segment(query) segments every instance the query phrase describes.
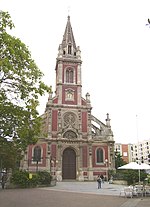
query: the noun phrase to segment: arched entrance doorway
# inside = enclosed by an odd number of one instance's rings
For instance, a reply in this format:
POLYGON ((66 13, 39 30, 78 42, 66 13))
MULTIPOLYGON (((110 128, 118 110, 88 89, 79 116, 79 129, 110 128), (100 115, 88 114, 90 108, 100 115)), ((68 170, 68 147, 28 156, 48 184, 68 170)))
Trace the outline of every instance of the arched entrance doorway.
POLYGON ((76 154, 74 150, 70 148, 66 148, 63 153, 62 166, 62 179, 76 179, 76 154))

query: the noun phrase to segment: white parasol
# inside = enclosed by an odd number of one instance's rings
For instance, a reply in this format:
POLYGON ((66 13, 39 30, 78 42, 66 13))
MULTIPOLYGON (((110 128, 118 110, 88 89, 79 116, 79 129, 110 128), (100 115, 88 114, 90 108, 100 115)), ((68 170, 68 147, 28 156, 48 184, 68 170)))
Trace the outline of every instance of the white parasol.
POLYGON ((136 169, 136 170, 140 169, 140 165, 135 162, 131 162, 129 163, 124 165, 120 167, 117 168, 119 169, 136 169))

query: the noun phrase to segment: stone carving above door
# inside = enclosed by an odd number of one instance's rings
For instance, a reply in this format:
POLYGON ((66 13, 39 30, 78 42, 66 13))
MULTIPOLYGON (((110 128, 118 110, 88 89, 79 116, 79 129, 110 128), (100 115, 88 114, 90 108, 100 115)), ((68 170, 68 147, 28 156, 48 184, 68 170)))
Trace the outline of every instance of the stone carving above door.
POLYGON ((73 139, 77 138, 77 137, 76 133, 70 130, 68 131, 66 131, 63 136, 64 138, 73 139))

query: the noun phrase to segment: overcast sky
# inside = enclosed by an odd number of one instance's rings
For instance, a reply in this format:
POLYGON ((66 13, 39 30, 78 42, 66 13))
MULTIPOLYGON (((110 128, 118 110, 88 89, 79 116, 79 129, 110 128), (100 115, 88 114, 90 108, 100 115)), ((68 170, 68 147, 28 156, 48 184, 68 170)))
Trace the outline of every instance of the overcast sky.
MULTIPOLYGON (((105 123, 106 115, 108 112, 110 114, 112 130, 114 134, 114 138, 116 142, 127 143, 134 143, 138 141, 146 140, 150 140, 150 27, 146 26, 148 17, 150 19, 150 0, 90 0, 86 1, 82 0, 57 0, 53 1, 47 0, 0 0, 0 9, 9 12, 15 25, 15 29, 13 31, 13 35, 19 38, 29 47, 32 57, 44 75, 43 81, 47 84, 52 86, 55 91, 55 69, 56 59, 58 52, 58 47, 62 40, 67 20, 68 13, 70 15, 72 27, 77 47, 79 45, 81 50, 82 66, 82 95, 85 99, 85 95, 88 91, 91 94, 92 114, 105 123)), ((40 104, 39 111, 41 115, 44 111, 48 96, 40 98, 40 104)))

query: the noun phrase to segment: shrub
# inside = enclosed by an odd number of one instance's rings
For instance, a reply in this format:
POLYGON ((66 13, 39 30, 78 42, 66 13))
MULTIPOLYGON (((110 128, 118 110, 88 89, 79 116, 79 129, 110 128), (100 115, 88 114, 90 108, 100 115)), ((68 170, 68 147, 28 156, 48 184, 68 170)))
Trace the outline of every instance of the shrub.
POLYGON ((50 185, 52 177, 49 172, 45 171, 41 171, 43 172, 40 171, 38 173, 37 171, 38 179, 38 184, 41 185, 50 185))
MULTIPOLYGON (((123 172, 123 176, 124 180, 126 180, 128 184, 128 185, 132 185, 133 183, 133 185, 139 181, 139 171, 137 170, 124 170, 123 172)), ((147 176, 147 172, 146 174, 142 169, 140 172, 140 181, 141 181, 145 182, 144 181, 147 176)))
POLYGON ((18 186, 18 187, 22 187, 23 188, 28 187, 29 183, 29 179, 28 172, 24 171, 15 171, 12 173, 11 182, 12 183, 18 186))
POLYGON ((50 185, 51 180, 51 176, 48 172, 44 171, 45 172, 39 172, 32 174, 32 177, 29 177, 29 172, 20 170, 16 171, 15 170, 12 174, 11 179, 11 183, 12 183, 18 187, 23 188, 36 187, 38 185, 50 185))

